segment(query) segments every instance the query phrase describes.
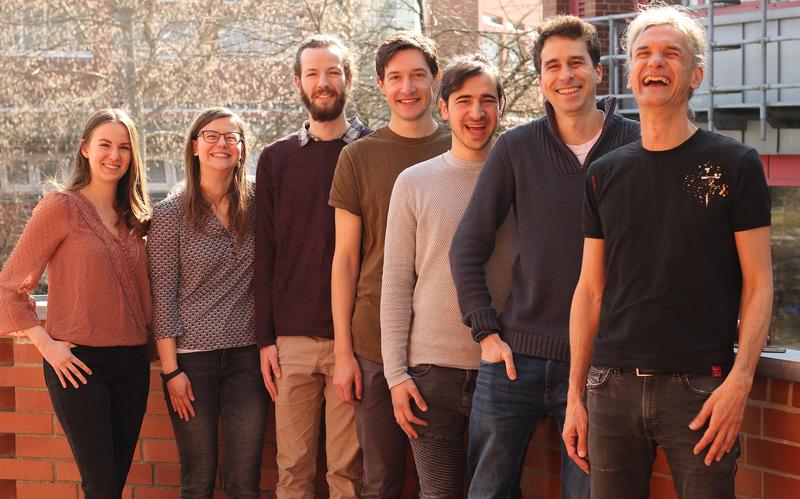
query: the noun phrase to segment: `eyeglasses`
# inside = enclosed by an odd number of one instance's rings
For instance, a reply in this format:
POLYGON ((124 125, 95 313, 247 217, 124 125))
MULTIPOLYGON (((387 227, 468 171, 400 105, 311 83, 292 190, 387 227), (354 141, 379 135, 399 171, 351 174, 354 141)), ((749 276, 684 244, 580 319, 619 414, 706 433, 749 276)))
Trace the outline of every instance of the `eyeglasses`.
POLYGON ((232 145, 236 145, 243 142, 243 134, 239 132, 235 132, 221 133, 217 131, 209 130, 204 130, 199 132, 199 136, 202 137, 205 142, 212 144, 216 144, 221 136, 224 137, 225 144, 232 145))

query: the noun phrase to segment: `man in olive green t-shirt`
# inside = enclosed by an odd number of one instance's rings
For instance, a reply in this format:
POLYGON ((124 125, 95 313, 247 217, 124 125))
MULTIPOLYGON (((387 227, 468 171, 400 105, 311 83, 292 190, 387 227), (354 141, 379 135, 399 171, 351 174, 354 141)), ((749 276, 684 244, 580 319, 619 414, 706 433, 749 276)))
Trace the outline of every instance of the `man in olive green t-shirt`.
POLYGON ((329 203, 335 208, 336 243, 332 268, 332 303, 335 359, 334 386, 343 401, 355 404, 357 436, 364 452, 364 486, 362 497, 400 497, 405 476, 406 435, 395 422, 390 392, 383 371, 380 343, 380 293, 382 277, 384 240, 390 198, 396 178, 404 169, 448 151, 451 141, 449 129, 434 120, 431 111, 433 92, 439 73, 436 49, 433 41, 424 36, 406 32, 399 32, 385 39, 376 52, 376 68, 378 85, 391 111, 389 124, 370 135, 345 147, 340 156, 334 176, 329 203))

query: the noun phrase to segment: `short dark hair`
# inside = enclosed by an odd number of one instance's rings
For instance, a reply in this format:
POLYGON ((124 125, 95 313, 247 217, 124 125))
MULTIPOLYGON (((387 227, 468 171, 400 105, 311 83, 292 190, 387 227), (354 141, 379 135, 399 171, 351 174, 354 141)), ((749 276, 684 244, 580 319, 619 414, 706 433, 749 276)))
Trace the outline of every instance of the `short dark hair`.
POLYGON ((340 39, 332 35, 322 34, 315 34, 305 39, 297 48, 295 58, 293 70, 295 76, 299 78, 302 72, 301 61, 302 52, 306 49, 315 48, 327 48, 334 47, 340 49, 342 53, 342 63, 345 77, 345 81, 349 84, 352 80, 352 64, 350 50, 340 39))
POLYGON ((447 103, 450 95, 455 92, 461 89, 467 79, 482 74, 486 74, 492 77, 496 83, 496 90, 499 103, 504 101, 504 92, 498 69, 483 55, 476 53, 456 57, 447 65, 443 71, 440 86, 439 97, 447 103))
POLYGON ((592 25, 575 16, 569 15, 558 15, 547 20, 537 27, 536 34, 532 49, 532 55, 536 72, 541 75, 542 67, 541 53, 546 40, 554 36, 558 36, 568 38, 574 40, 583 40, 586 44, 588 52, 595 67, 600 63, 600 42, 596 28, 592 25))
POLYGON ((378 47, 375 54, 375 67, 377 75, 380 80, 384 79, 386 67, 395 54, 404 50, 417 50, 422 54, 434 78, 438 72, 438 55, 436 46, 433 40, 424 35, 406 31, 398 31, 385 39, 378 47))

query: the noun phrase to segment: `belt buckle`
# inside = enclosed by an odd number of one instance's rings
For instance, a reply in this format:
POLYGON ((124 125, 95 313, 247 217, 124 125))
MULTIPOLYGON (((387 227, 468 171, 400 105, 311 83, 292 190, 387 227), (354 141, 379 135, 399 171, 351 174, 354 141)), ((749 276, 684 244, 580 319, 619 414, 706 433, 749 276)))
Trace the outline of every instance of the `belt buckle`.
POLYGON ((651 373, 641 373, 639 368, 636 368, 635 371, 637 377, 651 377, 655 375, 651 373))

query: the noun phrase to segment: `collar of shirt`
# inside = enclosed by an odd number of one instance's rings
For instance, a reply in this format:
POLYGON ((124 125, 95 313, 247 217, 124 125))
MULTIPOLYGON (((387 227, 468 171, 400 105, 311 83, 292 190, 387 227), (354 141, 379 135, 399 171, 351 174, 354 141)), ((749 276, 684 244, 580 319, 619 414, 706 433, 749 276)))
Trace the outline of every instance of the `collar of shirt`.
MULTIPOLYGON (((358 117, 354 116, 347 120, 349 125, 343 134, 335 140, 342 140, 348 144, 354 142, 362 133, 365 127, 358 117)), ((311 141, 319 141, 319 139, 311 134, 308 129, 309 125, 309 121, 305 121, 301 127, 298 134, 300 147, 303 147, 311 141)))

